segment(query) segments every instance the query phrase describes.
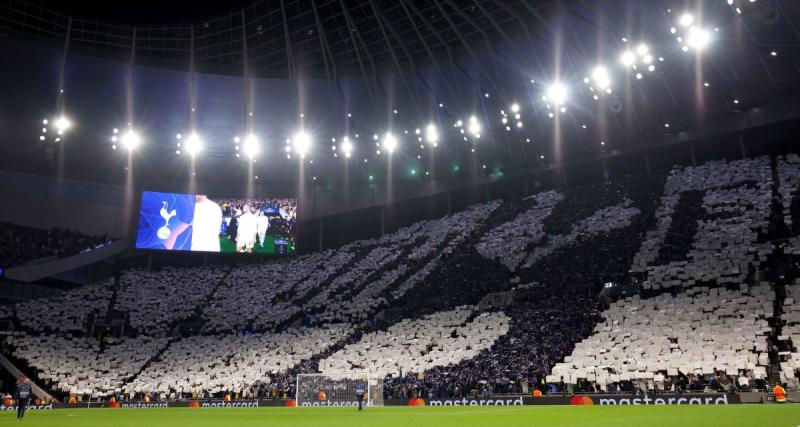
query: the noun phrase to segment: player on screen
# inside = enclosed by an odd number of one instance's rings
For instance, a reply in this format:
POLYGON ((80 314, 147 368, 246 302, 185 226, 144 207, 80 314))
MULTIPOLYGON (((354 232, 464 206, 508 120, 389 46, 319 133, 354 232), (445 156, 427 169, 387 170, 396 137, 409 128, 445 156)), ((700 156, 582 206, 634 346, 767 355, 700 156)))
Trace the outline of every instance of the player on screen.
POLYGON ((356 384, 355 392, 357 400, 358 400, 358 410, 361 411, 363 406, 365 394, 366 394, 366 387, 364 382, 360 380, 358 380, 356 384))
POLYGON ((236 242, 237 248, 237 252, 252 252, 254 243, 255 243, 257 230, 257 221, 255 216, 252 212, 252 207, 249 202, 244 204, 242 215, 238 217, 238 225, 236 242))
POLYGON ((220 252, 220 241, 219 236, 222 223, 222 211, 219 205, 204 195, 197 195, 196 198, 194 214, 192 225, 193 230, 192 232, 191 251, 220 252))
POLYGON ((264 247, 266 238, 266 234, 269 228, 269 219, 266 214, 262 211, 258 211, 257 216, 257 231, 259 242, 262 248, 264 247))

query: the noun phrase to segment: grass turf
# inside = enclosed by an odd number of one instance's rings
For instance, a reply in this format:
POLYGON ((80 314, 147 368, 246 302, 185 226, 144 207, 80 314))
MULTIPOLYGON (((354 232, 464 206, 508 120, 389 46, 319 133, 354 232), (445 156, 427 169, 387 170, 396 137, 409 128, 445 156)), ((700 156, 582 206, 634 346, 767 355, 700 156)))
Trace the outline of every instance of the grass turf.
MULTIPOLYGON (((260 243, 256 243, 252 253, 267 254, 276 254, 275 243, 276 240, 287 239, 267 234, 265 239, 263 247, 260 243)), ((235 242, 231 240, 228 236, 220 236, 220 253, 236 253, 236 247, 235 242)), ((289 249, 288 247, 289 254, 293 254, 295 251, 295 246, 293 241, 289 241, 289 249)))
POLYGON ((701 426, 794 427, 800 425, 800 405, 767 405, 753 404, 724 406, 625 406, 621 407, 579 406, 472 407, 391 407, 369 408, 360 413, 354 408, 157 408, 135 409, 73 409, 30 412, 22 422, 16 421, 16 412, 6 411, 0 414, 0 426, 7 425, 78 427, 111 427, 144 426, 148 427, 285 426, 397 427, 544 426, 612 426, 616 427, 635 426, 701 426))

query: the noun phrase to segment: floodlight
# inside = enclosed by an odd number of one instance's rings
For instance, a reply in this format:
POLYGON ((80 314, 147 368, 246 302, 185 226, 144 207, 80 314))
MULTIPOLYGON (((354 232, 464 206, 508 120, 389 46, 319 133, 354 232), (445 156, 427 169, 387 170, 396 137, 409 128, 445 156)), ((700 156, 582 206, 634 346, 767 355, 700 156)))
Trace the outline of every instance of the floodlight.
POLYGON ((681 26, 687 27, 691 26, 694 22, 694 16, 689 13, 685 13, 680 17, 679 22, 681 26))
POLYGON ((513 114, 519 112, 520 108, 518 104, 517 103, 513 103, 510 108, 513 114))
POLYGON ((202 141, 200 137, 195 133, 191 133, 186 139, 184 144, 185 150, 190 156, 195 157, 202 151, 202 141))
POLYGON ((386 133, 383 139, 383 146, 390 154, 394 152, 397 147, 398 143, 396 138, 390 133, 386 133))
POLYGON ((255 158, 260 152, 260 147, 259 140, 254 134, 250 134, 245 138, 244 143, 243 151, 246 156, 251 159, 255 158))
POLYGON ((633 66, 636 62, 636 56, 633 52, 629 51, 624 51, 620 57, 620 61, 623 65, 628 66, 633 66))
POLYGON ((439 138, 438 130, 434 124, 429 124, 426 128, 425 135, 426 141, 435 145, 438 142, 439 138))
POLYGON ((474 136, 478 136, 480 134, 481 128, 480 124, 478 122, 477 117, 473 116, 469 118, 468 132, 474 136))
POLYGON ((58 118, 55 122, 56 129, 59 131, 64 131, 70 128, 72 124, 71 123, 68 119, 62 116, 63 117, 58 118))
POLYGON ((598 66, 593 70, 592 75, 593 84, 599 89, 604 90, 611 85, 610 77, 606 68, 602 66, 598 66))
POLYGON ((349 139, 349 137, 345 136, 345 138, 344 136, 340 145, 340 151, 342 151, 348 159, 351 155, 353 150, 353 145, 349 139))
POLYGON ((557 82, 550 85, 546 91, 545 100, 549 101, 558 106, 565 103, 567 95, 567 88, 562 84, 557 82))
POLYGON ((306 155, 309 150, 311 146, 311 138, 305 131, 300 131, 296 133, 292 139, 295 152, 302 157, 306 155))
POLYGON ((140 137, 134 130, 130 129, 123 135, 121 139, 122 145, 130 151, 132 151, 140 145, 141 141, 140 137))
POLYGON ((705 48, 709 43, 711 39, 711 34, 706 30, 699 27, 690 27, 687 39, 687 44, 691 47, 697 50, 701 50, 705 48))

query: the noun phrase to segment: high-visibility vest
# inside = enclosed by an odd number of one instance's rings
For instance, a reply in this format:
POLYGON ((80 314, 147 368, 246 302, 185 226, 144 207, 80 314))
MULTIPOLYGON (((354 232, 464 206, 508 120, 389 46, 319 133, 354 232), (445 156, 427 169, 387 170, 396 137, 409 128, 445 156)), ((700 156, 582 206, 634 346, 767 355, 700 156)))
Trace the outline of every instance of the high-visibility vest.
POLYGON ((786 392, 784 388, 780 385, 776 385, 773 390, 773 393, 775 397, 776 402, 785 402, 786 400, 786 392))
POLYGON ((323 401, 326 400, 326 393, 324 391, 320 390, 318 394, 318 399, 319 401, 323 401))
POLYGON ((542 397, 542 392, 540 390, 536 389, 532 392, 533 397, 542 397))

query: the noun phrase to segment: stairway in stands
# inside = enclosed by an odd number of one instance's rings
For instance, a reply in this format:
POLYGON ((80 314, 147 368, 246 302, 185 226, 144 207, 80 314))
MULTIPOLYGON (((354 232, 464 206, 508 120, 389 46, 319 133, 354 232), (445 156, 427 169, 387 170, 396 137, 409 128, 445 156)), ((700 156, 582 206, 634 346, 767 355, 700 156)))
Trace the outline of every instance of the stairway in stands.
POLYGON ((233 270, 234 267, 230 267, 214 285, 213 289, 206 296, 202 302, 197 305, 192 315, 184 319, 177 320, 170 328, 173 332, 180 328, 181 323, 191 323, 199 325, 201 326, 196 329, 198 333, 202 332, 202 327, 205 323, 205 319, 203 316, 204 309, 209 305, 219 289, 225 282, 233 270))
POLYGON ((161 356, 170 348, 173 343, 180 339, 170 339, 167 345, 147 360, 138 371, 123 381, 122 385, 128 384, 136 379, 143 372, 148 368, 155 362, 160 360, 161 356))
POLYGON ((780 180, 778 172, 776 158, 771 158, 771 167, 773 182, 769 230, 767 234, 760 237, 760 241, 770 241, 775 242, 773 253, 767 258, 766 273, 775 293, 773 312, 773 318, 769 321, 771 331, 767 338, 769 349, 768 381, 771 386, 780 382, 780 363, 778 355, 781 343, 777 338, 782 334, 783 320, 783 302, 786 296, 786 283, 792 283, 795 277, 791 265, 794 261, 783 252, 780 241, 791 236, 791 229, 784 223, 783 208, 780 191, 780 180))

